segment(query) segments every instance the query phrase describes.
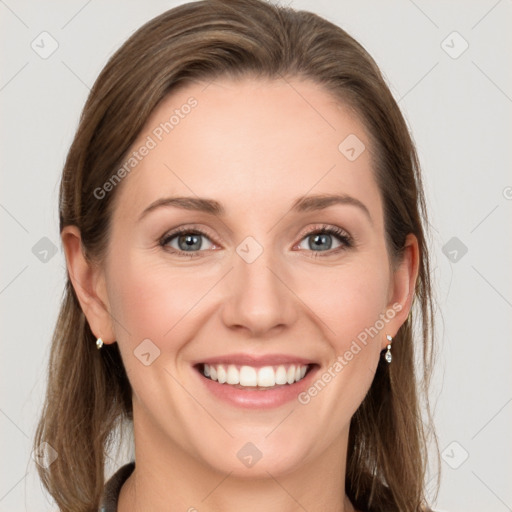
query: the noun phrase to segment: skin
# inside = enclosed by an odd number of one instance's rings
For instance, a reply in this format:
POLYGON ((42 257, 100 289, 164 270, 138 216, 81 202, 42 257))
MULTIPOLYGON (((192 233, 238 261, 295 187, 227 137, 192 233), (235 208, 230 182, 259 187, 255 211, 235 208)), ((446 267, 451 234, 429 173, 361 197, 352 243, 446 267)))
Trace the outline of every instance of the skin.
MULTIPOLYGON (((136 469, 120 491, 119 511, 128 512, 148 510, 251 511, 354 511, 343 491, 350 420, 371 385, 388 334, 394 336, 409 314, 418 268, 418 244, 413 234, 408 236, 402 262, 393 268, 385 243, 381 195, 373 176, 367 134, 357 118, 317 84, 296 79, 268 81, 249 78, 237 81, 225 79, 209 84, 189 84, 168 96, 154 112, 132 148, 138 149, 155 128, 194 95, 199 104, 118 184, 108 255, 98 266, 83 259, 79 229, 68 225, 62 233, 68 267, 83 310, 94 334, 110 344, 117 341, 133 390, 136 469), (205 389, 190 363, 209 357, 238 352, 253 354, 289 353, 319 362, 322 374, 361 332, 396 304, 402 308, 307 406, 294 400, 273 410, 243 410, 220 401, 205 389), (197 258, 179 257, 159 245, 159 240, 174 227, 193 224, 194 229, 208 230, 197 258), (160 207, 138 221, 142 211, 156 199, 173 195, 206 197, 221 202, 227 211, 225 217, 171 207, 160 207), (291 205, 300 195, 343 193, 360 200, 369 210, 370 219, 360 207, 340 203, 318 211, 291 213, 291 205), (343 243, 331 234, 331 250, 316 249, 309 235, 325 224, 344 229, 357 241, 353 247, 335 252, 343 243), (352 163, 338 149, 339 143, 354 133, 368 148, 352 163), (263 253, 250 265, 236 253, 236 247, 249 235, 263 247, 263 253), (147 337, 160 349, 160 356, 147 367, 132 352, 147 337), (257 446, 263 457, 249 469, 235 455, 247 441, 257 446)), ((169 245, 181 249, 176 237, 169 245)))

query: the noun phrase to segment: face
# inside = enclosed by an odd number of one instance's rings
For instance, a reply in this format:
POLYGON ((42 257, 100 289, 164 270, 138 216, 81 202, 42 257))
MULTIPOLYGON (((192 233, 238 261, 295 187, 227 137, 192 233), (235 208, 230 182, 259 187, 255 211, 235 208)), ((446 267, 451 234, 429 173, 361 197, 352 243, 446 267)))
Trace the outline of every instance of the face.
POLYGON ((304 464, 313 464, 329 453, 342 453, 351 419, 369 389, 388 333, 394 336, 404 318, 411 277, 406 264, 394 270, 386 247, 382 200, 372 172, 369 140, 361 123, 349 110, 316 84, 305 81, 265 81, 249 79, 189 85, 173 93, 158 106, 129 152, 138 151, 137 163, 117 186, 109 248, 101 275, 113 330, 132 386, 136 439, 151 452, 180 454, 215 470, 249 476, 285 474, 304 464))

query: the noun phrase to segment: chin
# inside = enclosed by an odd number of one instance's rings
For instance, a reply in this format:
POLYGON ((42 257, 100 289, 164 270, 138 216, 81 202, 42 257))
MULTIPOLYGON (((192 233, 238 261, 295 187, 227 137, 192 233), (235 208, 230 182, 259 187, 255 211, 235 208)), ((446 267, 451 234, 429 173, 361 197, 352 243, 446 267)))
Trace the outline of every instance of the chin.
POLYGON ((261 435, 257 436, 252 428, 252 435, 248 436, 226 439, 224 443, 218 443, 216 449, 212 453, 211 446, 203 447, 208 451, 201 457, 204 463, 219 472, 225 474, 229 473, 233 477, 248 479, 269 478, 269 473, 273 476, 284 475, 294 472, 305 460, 310 450, 296 442, 297 436, 276 435, 274 439, 270 439, 274 433, 267 437, 272 429, 266 429, 261 435))

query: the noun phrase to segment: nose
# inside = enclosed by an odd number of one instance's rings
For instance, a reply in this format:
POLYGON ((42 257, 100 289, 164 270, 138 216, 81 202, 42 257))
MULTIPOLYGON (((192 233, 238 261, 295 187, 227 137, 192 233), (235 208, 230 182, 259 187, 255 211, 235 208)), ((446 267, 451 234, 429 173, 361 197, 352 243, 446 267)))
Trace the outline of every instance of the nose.
POLYGON ((271 250, 264 250, 254 261, 249 262, 238 254, 234 254, 233 262, 234 268, 228 275, 225 283, 226 297, 223 305, 222 316, 223 322, 228 328, 248 331, 252 337, 263 337, 276 334, 279 329, 284 329, 291 326, 296 320, 298 315, 297 300, 290 286, 291 277, 284 267, 284 264, 274 257, 271 250))

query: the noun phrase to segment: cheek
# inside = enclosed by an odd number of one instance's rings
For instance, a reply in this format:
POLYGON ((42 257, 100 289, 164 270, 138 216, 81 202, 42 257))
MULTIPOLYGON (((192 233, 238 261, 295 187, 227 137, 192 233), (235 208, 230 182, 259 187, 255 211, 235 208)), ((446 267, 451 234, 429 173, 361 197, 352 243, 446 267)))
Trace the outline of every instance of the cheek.
MULTIPOLYGON (((326 274, 317 273, 310 275, 302 291, 305 301, 321 322, 326 340, 330 344, 328 358, 323 361, 323 368, 318 377, 321 382, 311 392, 313 397, 321 391, 323 399, 317 401, 317 406, 326 408, 345 418, 346 414, 355 412, 370 386, 373 379, 380 355, 382 338, 387 334, 386 326, 392 315, 386 316, 387 295, 389 282, 385 262, 380 262, 375 258, 354 262, 336 270, 332 269, 326 274)), ((304 402, 309 399, 306 395, 304 402)))
POLYGON ((337 353, 344 352, 348 343, 367 329, 375 325, 381 314, 385 312, 387 302, 388 284, 388 274, 383 265, 376 262, 367 262, 362 261, 341 268, 312 273, 304 285, 302 293, 311 309, 322 321, 337 353))
POLYGON ((111 310, 113 316, 123 326, 117 332, 121 337, 129 335, 132 344, 140 343, 141 339, 149 338, 158 346, 162 346, 170 340, 176 339, 175 332, 192 319, 198 302, 211 286, 209 279, 198 279, 189 271, 170 267, 164 263, 155 264, 147 260, 134 258, 130 260, 126 258, 111 272, 112 291, 111 310))
POLYGON ((361 259, 329 273, 328 277, 317 274, 309 283, 311 308, 323 322, 325 334, 330 345, 329 360, 324 361, 324 365, 313 384, 301 398, 300 403, 312 405, 311 411, 320 417, 327 415, 332 418, 331 433, 334 437, 340 424, 345 424, 357 409, 364 398, 373 380, 381 349, 380 342, 386 334, 386 323, 382 318, 389 320, 392 316, 386 317, 387 296, 389 281, 389 275, 385 266, 387 261, 379 262, 377 258, 361 258, 361 259))

